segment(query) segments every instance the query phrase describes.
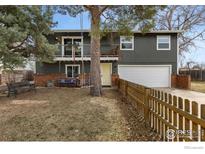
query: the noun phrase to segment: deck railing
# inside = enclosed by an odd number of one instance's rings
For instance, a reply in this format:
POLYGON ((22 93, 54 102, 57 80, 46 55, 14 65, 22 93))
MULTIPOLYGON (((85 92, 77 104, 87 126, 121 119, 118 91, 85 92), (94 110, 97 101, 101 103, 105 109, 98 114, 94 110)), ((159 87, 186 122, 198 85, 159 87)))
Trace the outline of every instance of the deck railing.
MULTIPOLYGON (((90 44, 77 45, 67 44, 65 45, 57 45, 58 47, 58 49, 55 54, 56 57, 66 57, 70 58, 75 57, 90 57, 90 44)), ((117 57, 119 53, 119 45, 117 44, 111 44, 113 45, 106 44, 102 44, 100 48, 101 53, 101 57, 117 57)))
POLYGON ((205 104, 199 104, 195 101, 191 101, 185 98, 174 96, 168 93, 140 85, 136 84, 120 79, 119 78, 118 85, 118 89, 122 96, 123 100, 129 102, 144 119, 145 121, 145 125, 150 127, 159 134, 164 141, 205 141, 205 104))

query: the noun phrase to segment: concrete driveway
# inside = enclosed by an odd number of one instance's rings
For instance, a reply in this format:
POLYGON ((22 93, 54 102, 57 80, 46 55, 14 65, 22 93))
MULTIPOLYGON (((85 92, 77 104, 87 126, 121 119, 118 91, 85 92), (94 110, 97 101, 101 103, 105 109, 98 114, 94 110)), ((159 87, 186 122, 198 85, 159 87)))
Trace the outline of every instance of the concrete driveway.
POLYGON ((181 97, 185 99, 189 99, 191 101, 195 101, 199 103, 200 104, 205 104, 205 93, 198 92, 189 90, 185 90, 172 88, 155 88, 153 89, 162 90, 168 93, 176 96, 181 97))

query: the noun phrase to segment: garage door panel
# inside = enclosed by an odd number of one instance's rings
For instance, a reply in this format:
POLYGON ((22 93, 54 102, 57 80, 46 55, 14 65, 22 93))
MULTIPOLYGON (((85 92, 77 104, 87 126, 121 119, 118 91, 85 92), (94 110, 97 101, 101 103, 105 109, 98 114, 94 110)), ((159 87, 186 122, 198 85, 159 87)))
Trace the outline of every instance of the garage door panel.
POLYGON ((120 78, 136 83, 144 85, 150 87, 169 87, 170 85, 170 66, 141 66, 133 65, 135 66, 129 65, 119 65, 119 74, 120 78))

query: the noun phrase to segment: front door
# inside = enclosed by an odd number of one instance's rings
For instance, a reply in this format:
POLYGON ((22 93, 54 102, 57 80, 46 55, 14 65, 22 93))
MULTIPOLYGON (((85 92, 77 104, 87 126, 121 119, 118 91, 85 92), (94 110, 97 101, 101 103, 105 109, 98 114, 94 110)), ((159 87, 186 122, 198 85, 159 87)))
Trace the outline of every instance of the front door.
POLYGON ((110 63, 101 63, 101 77, 102 85, 105 86, 111 86, 111 78, 112 68, 112 64, 110 63))

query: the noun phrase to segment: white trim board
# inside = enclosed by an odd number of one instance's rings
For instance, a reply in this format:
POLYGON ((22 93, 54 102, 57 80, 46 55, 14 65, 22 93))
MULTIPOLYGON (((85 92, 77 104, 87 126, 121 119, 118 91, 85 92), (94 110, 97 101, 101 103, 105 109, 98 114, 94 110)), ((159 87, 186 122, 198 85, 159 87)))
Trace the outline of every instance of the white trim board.
MULTIPOLYGON (((55 56, 54 61, 72 61, 75 60, 71 57, 56 57, 55 56)), ((117 57, 100 57, 100 60, 103 61, 117 61, 120 59, 117 57)), ((91 61, 91 57, 77 57, 76 56, 75 61, 83 61, 81 60, 86 61, 91 61)))
MULTIPOLYGON (((83 30, 77 29, 55 29, 51 31, 58 33, 56 32, 91 32, 91 30, 89 29, 81 29, 83 30)), ((150 31, 145 33, 145 34, 148 33, 146 34, 155 33, 163 33, 161 34, 166 33, 181 33, 185 31, 181 30, 157 30, 159 31, 155 30, 157 31, 150 31)), ((135 30, 131 31, 134 33, 138 33, 142 34, 142 32, 140 31, 133 31, 135 30)), ((114 30, 113 30, 112 32, 119 32, 114 30)))
POLYGON ((179 57, 180 59, 179 54, 179 35, 177 33, 177 74, 179 74, 179 62, 180 60, 179 57))

